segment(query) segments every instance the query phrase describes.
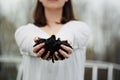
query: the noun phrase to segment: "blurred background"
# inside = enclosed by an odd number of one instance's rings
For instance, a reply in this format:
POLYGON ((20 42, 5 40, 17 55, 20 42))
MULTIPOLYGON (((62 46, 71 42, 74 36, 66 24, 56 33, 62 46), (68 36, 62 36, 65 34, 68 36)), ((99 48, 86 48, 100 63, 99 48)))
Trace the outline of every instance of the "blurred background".
MULTIPOLYGON (((73 2, 75 12, 77 19, 78 17, 81 21, 85 21, 88 24, 92 31, 92 34, 88 44, 87 53, 86 55, 87 59, 88 60, 105 62, 115 64, 120 64, 120 8, 120 0, 72 0, 73 2)), ((32 22, 32 16, 36 1, 37 0, 0 0, 0 80, 16 80, 17 75, 21 58, 22 57, 16 44, 14 37, 15 30, 22 25, 28 24, 28 23, 32 22)), ((105 76, 107 75, 107 70, 99 70, 98 76, 99 74, 98 80, 107 80, 105 76)), ((114 75, 113 80, 120 80, 119 74, 120 76, 120 71, 118 70, 114 70, 113 77, 114 75)), ((91 80, 91 69, 86 69, 85 76, 86 74, 85 80, 91 80)))

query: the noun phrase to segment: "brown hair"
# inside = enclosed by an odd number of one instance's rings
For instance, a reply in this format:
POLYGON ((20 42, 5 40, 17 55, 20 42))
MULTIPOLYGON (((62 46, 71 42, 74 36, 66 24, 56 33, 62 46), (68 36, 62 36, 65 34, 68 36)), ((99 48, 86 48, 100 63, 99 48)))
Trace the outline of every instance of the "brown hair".
MULTIPOLYGON (((40 1, 38 0, 37 0, 37 4, 35 8, 35 10, 33 15, 34 23, 35 25, 40 27, 43 26, 47 25, 46 17, 45 16, 44 7, 40 1)), ((66 2, 63 8, 62 18, 60 23, 63 24, 64 24, 69 21, 71 20, 75 20, 74 13, 73 14, 73 9, 72 5, 71 0, 68 0, 68 2, 66 2)))

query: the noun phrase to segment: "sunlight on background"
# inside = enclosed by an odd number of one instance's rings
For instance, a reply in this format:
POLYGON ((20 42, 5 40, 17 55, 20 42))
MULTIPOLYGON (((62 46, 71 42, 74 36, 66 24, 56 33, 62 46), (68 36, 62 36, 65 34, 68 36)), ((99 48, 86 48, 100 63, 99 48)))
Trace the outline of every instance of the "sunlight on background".
MULTIPOLYGON (((120 21, 120 0, 73 0, 73 4, 76 12, 77 17, 81 18, 79 19, 86 22, 90 27, 92 31, 92 34, 88 45, 87 54, 87 60, 97 60, 115 63, 120 64, 120 21)), ((0 56, 1 60, 0 62, 2 62, 2 57, 10 57, 14 58, 17 57, 21 57, 17 46, 14 39, 14 33, 16 29, 22 25, 32 22, 32 13, 35 5, 35 1, 37 0, 0 0, 0 56)), ((5 63, 0 63, 0 80, 15 80, 17 71, 17 69, 19 65, 13 64, 7 62, 7 64, 5 63)), ((116 79, 120 80, 118 78, 116 79)))

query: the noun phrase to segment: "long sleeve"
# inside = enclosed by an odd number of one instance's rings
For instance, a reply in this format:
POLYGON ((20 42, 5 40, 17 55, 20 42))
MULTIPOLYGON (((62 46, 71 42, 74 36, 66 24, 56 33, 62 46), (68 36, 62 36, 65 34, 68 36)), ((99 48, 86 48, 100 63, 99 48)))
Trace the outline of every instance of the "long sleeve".
POLYGON ((43 38, 47 38, 50 36, 44 32, 34 25, 32 24, 28 25, 30 26, 25 26, 18 28, 15 34, 15 38, 21 52, 25 55, 31 55, 29 58, 29 56, 25 56, 24 55, 22 64, 23 66, 23 80, 84 80, 84 71, 85 53, 85 49, 84 47, 86 46, 89 36, 89 29, 87 25, 85 23, 77 21, 70 21, 62 27, 60 31, 57 33, 56 38, 60 38, 62 40, 70 40, 72 42, 73 52, 70 57, 71 58, 66 59, 62 61, 56 61, 54 64, 50 61, 43 60, 40 58, 38 58, 30 57, 35 55, 34 54, 32 51, 34 43, 33 39, 34 39, 35 35, 36 36, 43 38))
POLYGON ((76 22, 76 23, 75 27, 77 27, 73 29, 75 29, 74 33, 76 42, 78 44, 76 44, 79 48, 83 48, 86 47, 88 41, 91 33, 90 29, 86 23, 82 22, 76 22))
POLYGON ((31 26, 26 26, 28 25, 24 26, 23 26, 17 29, 15 33, 15 39, 18 46, 20 50, 21 54, 26 55, 35 56, 35 52, 34 54, 32 50, 33 50, 34 41, 33 40, 35 36, 34 37, 34 33, 33 30, 29 27, 31 26))

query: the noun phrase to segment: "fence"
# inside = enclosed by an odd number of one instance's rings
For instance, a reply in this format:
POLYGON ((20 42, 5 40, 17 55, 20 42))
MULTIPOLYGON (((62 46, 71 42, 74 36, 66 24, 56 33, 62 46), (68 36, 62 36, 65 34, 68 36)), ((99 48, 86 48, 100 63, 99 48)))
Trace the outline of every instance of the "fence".
MULTIPOLYGON (((120 71, 120 65, 112 63, 98 61, 94 61, 93 60, 89 61, 86 61, 85 66, 85 68, 91 68, 92 70, 92 80, 98 80, 98 69, 107 69, 107 74, 108 72, 107 79, 109 80, 113 80, 113 70, 115 69, 120 71)), ((12 63, 16 64, 16 67, 20 73, 21 67, 20 69, 19 65, 21 61, 21 57, 18 57, 14 56, 16 57, 10 56, 12 57, 8 56, 1 56, 0 58, 0 62, 3 63, 12 63)), ((18 78, 22 75, 20 75, 16 77, 18 77, 18 78)))

